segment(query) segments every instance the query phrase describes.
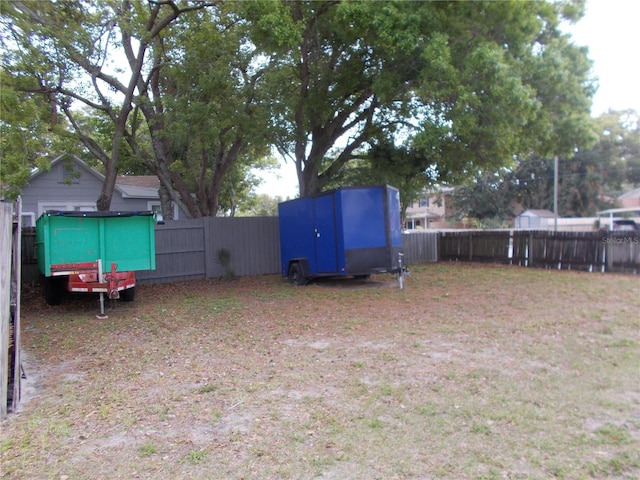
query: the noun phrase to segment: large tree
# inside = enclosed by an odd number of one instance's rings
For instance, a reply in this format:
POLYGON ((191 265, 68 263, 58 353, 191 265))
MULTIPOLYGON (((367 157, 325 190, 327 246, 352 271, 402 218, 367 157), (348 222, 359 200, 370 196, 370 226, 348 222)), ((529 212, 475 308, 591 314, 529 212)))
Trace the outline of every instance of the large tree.
MULTIPOLYGON (((97 3, 81 0, 68 0, 63 2, 17 1, 3 2, 2 18, 6 52, 3 56, 3 67, 11 71, 22 91, 43 95, 49 101, 54 127, 57 113, 63 112, 81 142, 104 166, 105 182, 97 200, 98 210, 109 210, 124 141, 135 140, 130 129, 131 114, 136 107, 152 108, 159 67, 157 49, 163 32, 182 15, 214 5, 212 2, 196 1, 181 5, 173 1, 151 2, 128 0, 97 3), (93 138, 92 131, 84 129, 77 117, 78 103, 109 119, 113 126, 110 148, 106 149, 93 138), (114 56, 115 51, 121 51, 121 56, 114 56)), ((164 188, 172 190, 175 185, 180 194, 171 196, 184 204, 183 209, 190 210, 191 195, 182 181, 165 170, 159 176, 164 188)), ((160 140, 153 143, 155 157, 164 158, 166 147, 160 140)), ((159 118, 153 117, 146 122, 155 126, 159 118)))
POLYGON ((319 192, 336 177, 348 161, 362 156, 380 137, 397 139, 425 160, 422 167, 436 173, 439 180, 452 182, 471 176, 478 170, 495 168, 513 160, 516 155, 537 152, 567 153, 588 136, 588 117, 592 88, 586 51, 571 44, 558 28, 562 19, 579 19, 583 3, 519 2, 373 2, 307 1, 252 4, 255 44, 277 67, 268 72, 274 97, 272 120, 279 128, 277 144, 283 154, 295 161, 302 196, 319 192))
POLYGON ((5 31, 13 35, 3 61, 19 79, 31 79, 30 90, 45 95, 53 110, 63 111, 87 149, 103 162, 107 179, 97 205, 107 209, 126 140, 132 156, 161 178, 161 199, 172 199, 193 216, 216 213, 217 194, 232 163, 264 150, 266 123, 270 123, 270 142, 296 163, 301 196, 317 193, 339 177, 346 163, 367 155, 374 161, 381 145, 397 149, 387 163, 401 162, 408 178, 428 171, 429 180, 454 182, 512 161, 518 155, 571 152, 585 137, 591 87, 585 50, 573 46, 558 28, 561 18, 579 19, 581 2, 416 2, 284 1, 236 2, 213 7, 212 2, 110 0, 99 4, 78 0, 55 3, 29 1, 11 2, 3 12, 5 31), (80 102, 109 119, 114 126, 111 148, 104 149, 75 117, 74 105, 80 102), (122 64, 109 64, 115 46, 122 50, 122 64))
MULTIPOLYGON (((558 188, 558 211, 561 216, 593 216, 599 210, 616 206, 613 199, 620 193, 625 181, 629 182, 629 163, 638 157, 638 138, 637 117, 634 112, 610 112, 592 120, 593 131, 598 133, 596 142, 589 148, 579 149, 571 155, 559 157, 558 188)), ((513 216, 515 208, 532 209, 554 209, 554 159, 532 155, 518 160, 515 167, 477 175, 473 180, 456 189, 452 197, 458 217, 472 217, 481 220, 494 217, 505 218, 513 216)))
POLYGON ((248 38, 249 25, 234 12, 233 4, 211 11, 204 11, 184 18, 172 36, 164 41, 163 69, 159 84, 159 97, 164 98, 164 131, 161 135, 169 144, 174 163, 171 167, 188 185, 196 200, 197 214, 215 216, 221 208, 220 194, 224 193, 223 210, 232 214, 238 201, 255 182, 250 175, 251 167, 267 166, 269 153, 267 131, 270 99, 266 96, 261 82, 266 65, 261 62, 248 38))
MULTIPOLYGON (((427 162, 420 151, 416 151, 406 145, 395 145, 391 139, 382 139, 378 141, 371 141, 371 148, 360 156, 348 162, 330 179, 324 184, 324 188, 337 188, 344 185, 361 186, 383 184, 388 184, 397 188, 400 192, 401 206, 401 214, 403 218, 407 208, 424 195, 424 190, 435 187, 435 172, 423 167, 427 162)), ((333 158, 329 158, 326 162, 332 162, 333 158)))
POLYGON ((607 135, 612 143, 618 144, 620 157, 624 163, 625 175, 625 182, 634 187, 640 186, 640 113, 633 110, 619 112, 611 111, 600 117, 607 119, 608 128, 604 128, 602 133, 607 135))
POLYGON ((25 32, 31 30, 37 40, 29 55, 20 53, 10 66, 25 77, 45 78, 29 91, 47 95, 68 117, 79 139, 101 163, 106 178, 98 203, 99 209, 108 209, 117 172, 149 172, 158 175, 161 184, 160 193, 165 219, 172 216, 171 202, 176 203, 191 216, 215 215, 222 209, 233 213, 235 203, 253 183, 238 176, 238 172, 247 172, 268 154, 266 131, 267 119, 267 99, 260 94, 259 83, 265 66, 256 61, 248 35, 249 25, 228 6, 205 1, 175 2, 112 1, 93 7, 76 0, 68 2, 59 16, 48 6, 33 2, 16 2, 5 16, 13 21, 6 29, 14 34, 15 43, 32 44, 25 32), (59 61, 59 74, 48 78, 30 54, 54 52, 59 61), (72 102, 93 109, 94 118, 87 121, 72 102), (105 125, 111 134, 108 146, 103 141, 105 125), (70 32, 49 27, 70 24, 70 32), (221 206, 221 193, 227 196, 221 206))
POLYGON ((55 137, 49 130, 50 120, 50 111, 48 103, 42 98, 34 98, 13 87, 12 80, 6 73, 4 69, 0 68, 0 83, 2 90, 0 98, 0 198, 15 198, 20 193, 20 188, 26 184, 33 168, 48 169, 49 161, 46 155, 55 137))

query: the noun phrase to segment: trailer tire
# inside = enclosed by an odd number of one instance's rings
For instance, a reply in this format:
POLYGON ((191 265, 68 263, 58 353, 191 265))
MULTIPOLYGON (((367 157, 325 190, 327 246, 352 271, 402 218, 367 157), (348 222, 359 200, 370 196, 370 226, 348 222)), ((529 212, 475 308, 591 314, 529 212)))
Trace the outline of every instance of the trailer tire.
POLYGON ((47 304, 52 306, 56 306, 61 304, 62 300, 63 287, 61 279, 53 277, 43 277, 43 287, 45 300, 47 304))
POLYGON ((120 294, 120 299, 125 302, 130 302, 134 301, 135 297, 135 287, 131 287, 131 288, 126 289, 119 292, 120 294))
POLYGON ((288 273, 288 278, 290 283, 295 284, 301 286, 308 284, 308 279, 303 275, 301 266, 299 262, 295 262, 290 265, 288 273))

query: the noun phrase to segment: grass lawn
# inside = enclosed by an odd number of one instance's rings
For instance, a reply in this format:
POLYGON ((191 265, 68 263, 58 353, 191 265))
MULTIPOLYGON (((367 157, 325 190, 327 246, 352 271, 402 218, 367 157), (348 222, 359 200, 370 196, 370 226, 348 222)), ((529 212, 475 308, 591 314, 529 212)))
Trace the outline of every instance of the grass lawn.
POLYGON ((291 286, 277 275, 137 287, 135 303, 118 303, 105 321, 95 318, 100 309, 94 296, 75 296, 59 307, 48 307, 36 292, 26 292, 22 307, 27 397, 20 412, 1 422, 0 478, 17 479, 439 479, 636 479, 640 477, 640 278, 633 276, 445 263, 415 266, 401 291, 392 276, 316 282, 304 287, 291 286))

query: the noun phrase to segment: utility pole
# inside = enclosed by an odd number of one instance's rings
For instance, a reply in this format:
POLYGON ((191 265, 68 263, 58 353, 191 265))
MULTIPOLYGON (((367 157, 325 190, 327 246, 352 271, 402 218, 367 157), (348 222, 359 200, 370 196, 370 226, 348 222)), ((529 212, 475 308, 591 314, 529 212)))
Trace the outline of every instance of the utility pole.
POLYGON ((558 231, 558 158, 557 154, 554 158, 554 216, 555 214, 554 221, 554 231, 558 231))

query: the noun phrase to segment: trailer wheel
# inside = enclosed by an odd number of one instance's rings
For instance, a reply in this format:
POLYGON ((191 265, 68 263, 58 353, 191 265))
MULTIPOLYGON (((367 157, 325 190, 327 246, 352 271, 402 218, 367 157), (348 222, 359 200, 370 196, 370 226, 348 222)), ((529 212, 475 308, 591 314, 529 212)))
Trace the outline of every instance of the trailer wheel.
POLYGON ((308 279, 302 275, 302 270, 300 264, 297 262, 291 264, 289 268, 288 277, 290 283, 302 286, 308 283, 308 279))
POLYGON ((60 305, 62 300, 62 295, 63 291, 61 279, 52 277, 42 277, 43 287, 45 299, 46 303, 53 306, 60 305))
POLYGON ((130 302, 134 301, 135 297, 135 287, 131 287, 131 288, 126 289, 119 292, 120 296, 120 299, 125 302, 130 302))

